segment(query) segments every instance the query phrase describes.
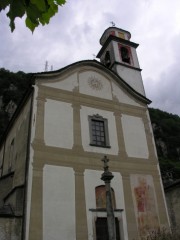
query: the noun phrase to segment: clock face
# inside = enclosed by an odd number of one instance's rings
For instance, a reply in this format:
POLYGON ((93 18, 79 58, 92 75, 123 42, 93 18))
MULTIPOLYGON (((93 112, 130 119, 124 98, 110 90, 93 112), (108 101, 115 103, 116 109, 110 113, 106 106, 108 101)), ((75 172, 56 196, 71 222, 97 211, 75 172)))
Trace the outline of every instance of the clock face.
POLYGON ((101 80, 97 79, 95 76, 91 76, 90 78, 89 76, 88 82, 89 86, 94 90, 98 90, 97 91, 102 89, 103 88, 103 84, 102 84, 101 80))

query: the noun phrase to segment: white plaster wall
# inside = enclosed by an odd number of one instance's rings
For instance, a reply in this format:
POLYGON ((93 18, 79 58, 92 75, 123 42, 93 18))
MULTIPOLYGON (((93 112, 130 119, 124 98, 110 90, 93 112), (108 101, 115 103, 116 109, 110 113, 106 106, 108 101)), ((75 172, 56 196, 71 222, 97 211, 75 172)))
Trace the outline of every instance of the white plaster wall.
POLYGON ((117 62, 121 62, 122 61, 120 57, 119 49, 118 44, 118 43, 114 41, 112 42, 113 44, 114 51, 115 59, 117 62))
POLYGON ((79 73, 79 89, 80 93, 84 94, 101 98, 108 99, 112 100, 112 96, 111 87, 110 81, 102 75, 97 72, 93 71, 86 71, 79 73), (95 83, 97 79, 98 80, 101 86, 100 89, 96 88, 92 88, 91 85, 91 80, 89 79, 95 79, 95 83))
POLYGON ((115 117, 113 113, 108 111, 92 108, 81 106, 80 114, 81 120, 81 127, 82 143, 84 151, 100 153, 116 155, 118 155, 118 150, 119 150, 117 137, 117 133, 115 121, 115 117), (88 116, 91 116, 96 114, 98 114, 104 118, 105 118, 108 120, 108 124, 109 140, 111 148, 106 148, 90 146, 90 138, 89 125, 88 116))
POLYGON ((139 71, 126 67, 118 65, 117 68, 117 72, 120 77, 126 82, 135 90, 141 94, 145 96, 145 93, 143 84, 141 74, 139 71))
MULTIPOLYGON (((94 216, 91 210, 90 212, 89 209, 96 209, 96 207, 95 188, 100 185, 104 185, 104 182, 100 179, 103 171, 90 170, 86 169, 84 175, 85 192, 86 204, 87 221, 88 225, 88 240, 93 240, 94 233, 93 231, 94 225, 93 227, 94 221, 94 216)), ((121 214, 122 223, 121 226, 123 230, 124 237, 123 240, 127 240, 128 238, 127 227, 125 211, 124 198, 123 187, 121 174, 117 172, 113 172, 114 177, 111 182, 111 187, 114 189, 116 202, 116 208, 118 209, 122 209, 124 210, 121 214)))
POLYGON ((67 103, 48 99, 47 100, 45 104, 45 111, 44 132, 44 136, 45 144, 49 146, 52 146, 66 148, 71 149, 73 145, 73 109, 70 103, 67 103))
POLYGON ((138 104, 134 99, 129 97, 127 93, 126 93, 119 87, 117 83, 112 82, 112 86, 113 94, 118 100, 121 103, 129 104, 130 105, 142 107, 142 105, 138 104))
POLYGON ((31 203, 32 185, 32 177, 33 171, 32 167, 33 165, 34 151, 32 145, 32 143, 35 137, 36 122, 37 104, 37 100, 34 99, 37 99, 38 91, 38 87, 36 86, 34 86, 34 93, 33 100, 34 98, 32 109, 33 107, 32 114, 31 131, 30 148, 29 159, 28 176, 27 191, 27 195, 26 212, 26 227, 25 236, 25 240, 28 240, 29 238, 29 233, 30 215, 31 203))
POLYGON ((149 154, 147 143, 147 141, 145 131, 144 124, 141 118, 127 115, 122 114, 122 124, 126 151, 129 157, 142 158, 148 158, 149 154))
MULTIPOLYGON (((166 213, 168 222, 168 227, 170 227, 170 217, 168 213, 168 208, 166 198, 163 184, 162 179, 162 177, 159 177, 161 187, 162 191, 163 198, 165 206, 166 213)), ((159 162, 157 164, 157 170, 160 176, 161 176, 161 174, 159 162)))
POLYGON ((42 83, 42 85, 47 86, 54 88, 61 89, 69 91, 73 91, 74 88, 78 86, 77 73, 75 73, 69 76, 65 79, 61 80, 62 79, 52 80, 52 82, 44 83, 42 83))
POLYGON ((156 147, 154 137, 154 135, 151 122, 149 114, 149 113, 148 109, 146 112, 148 120, 148 123, 152 138, 153 146, 154 146, 155 156, 158 158, 156 147))
POLYGON ((139 61, 138 60, 137 53, 135 48, 131 48, 131 52, 133 60, 134 67, 139 68, 140 68, 139 61))
POLYGON ((75 185, 74 172, 72 168, 56 166, 45 165, 43 173, 43 240, 76 240, 75 227, 75 185))

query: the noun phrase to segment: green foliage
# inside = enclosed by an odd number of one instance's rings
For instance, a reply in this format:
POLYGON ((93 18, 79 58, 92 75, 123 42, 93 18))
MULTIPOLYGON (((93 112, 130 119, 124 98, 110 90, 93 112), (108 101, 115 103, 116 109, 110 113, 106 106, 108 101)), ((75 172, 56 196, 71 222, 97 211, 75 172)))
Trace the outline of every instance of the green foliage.
POLYGON ((154 231, 150 232, 146 239, 144 240, 178 240, 180 239, 180 235, 175 231, 169 231, 165 229, 161 229, 163 230, 154 231))
MULTIPOLYGON (((177 156, 177 150, 174 149, 180 148, 180 118, 178 115, 174 115, 166 112, 161 111, 158 109, 151 109, 153 108, 149 109, 151 121, 154 126, 153 130, 154 132, 155 139, 161 139, 166 145, 168 149, 168 151, 169 157, 172 156, 176 158, 177 156)), ((163 158, 163 154, 161 154, 160 151, 158 155, 163 158)))
MULTIPOLYGON (((175 229, 170 231, 170 230, 165 229, 167 228, 164 228, 160 229, 149 232, 147 236, 141 237, 140 236, 140 240, 180 240, 180 235, 175 229)), ((138 239, 134 239, 132 240, 136 240, 138 239)))
POLYGON ((8 121, 9 123, 8 113, 4 111, 0 111, 0 136, 1 136, 6 128, 8 121))
POLYGON ((61 6, 65 4, 66 0, 13 0, 1 0, 0 3, 0 11, 4 10, 8 7, 9 7, 9 11, 7 14, 10 20, 10 27, 12 32, 14 31, 15 27, 15 18, 18 17, 22 18, 26 14, 26 18, 25 22, 27 27, 33 32, 36 27, 40 24, 44 25, 49 23, 50 19, 58 12, 58 6, 61 6))
POLYGON ((154 109, 150 108, 149 111, 151 120, 153 127, 153 131, 155 139, 158 156, 160 164, 161 171, 162 173, 167 172, 172 172, 173 176, 175 179, 179 179, 180 173, 180 117, 177 115, 172 114, 165 112, 162 111, 158 109, 154 109), (159 143, 163 143, 167 151, 167 153, 164 152, 161 144, 159 143))
POLYGON ((19 103, 23 97, 23 96, 31 84, 31 78, 32 74, 27 74, 21 71, 14 73, 3 68, 1 69, 0 70, 0 96, 2 101, 2 105, 0 107, 0 136, 2 135, 10 119, 10 117, 6 110, 7 105, 12 101, 18 106, 19 103))

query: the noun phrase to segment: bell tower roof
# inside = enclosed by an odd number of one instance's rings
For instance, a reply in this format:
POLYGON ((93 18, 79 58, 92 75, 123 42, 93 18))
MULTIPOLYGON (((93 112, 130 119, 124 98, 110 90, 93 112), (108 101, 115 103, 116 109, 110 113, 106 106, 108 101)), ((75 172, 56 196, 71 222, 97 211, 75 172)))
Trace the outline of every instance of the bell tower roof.
POLYGON ((127 31, 116 27, 108 27, 110 28, 106 29, 102 35, 102 37, 100 39, 100 44, 103 45, 104 45, 104 44, 110 35, 126 40, 130 40, 131 36, 130 32, 127 31))

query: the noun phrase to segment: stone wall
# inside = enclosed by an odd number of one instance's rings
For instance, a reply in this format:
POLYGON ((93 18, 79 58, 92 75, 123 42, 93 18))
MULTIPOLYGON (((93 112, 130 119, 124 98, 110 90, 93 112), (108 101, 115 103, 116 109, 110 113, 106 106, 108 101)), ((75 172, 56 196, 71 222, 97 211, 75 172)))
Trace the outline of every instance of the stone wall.
POLYGON ((0 239, 3 240, 20 240, 21 238, 21 228, 22 222, 21 218, 0 218, 0 239))
POLYGON ((169 216, 172 229, 176 229, 179 234, 180 232, 180 180, 172 184, 165 188, 165 192, 167 205, 168 209, 169 216))

